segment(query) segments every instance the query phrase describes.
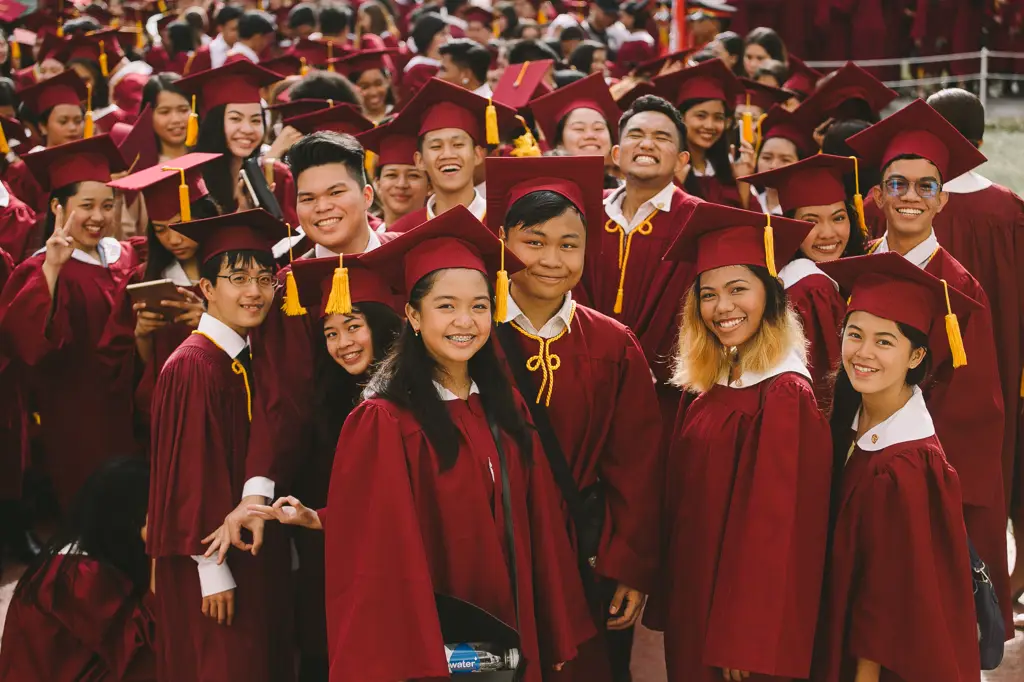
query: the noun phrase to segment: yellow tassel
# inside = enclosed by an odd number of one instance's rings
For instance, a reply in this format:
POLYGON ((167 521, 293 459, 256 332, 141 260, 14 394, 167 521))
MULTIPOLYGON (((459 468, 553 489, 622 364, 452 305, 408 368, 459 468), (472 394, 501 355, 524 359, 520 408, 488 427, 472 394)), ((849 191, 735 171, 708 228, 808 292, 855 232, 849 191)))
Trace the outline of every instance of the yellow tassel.
POLYGON ((94 121, 92 107, 92 93, 93 89, 91 84, 87 84, 87 108, 84 119, 84 130, 83 137, 87 139, 92 137, 94 132, 94 121))
POLYGON ((113 29, 119 29, 121 25, 120 24, 120 20, 118 17, 114 17, 111 21, 109 26, 113 29))
POLYGON ((146 43, 145 37, 145 33, 142 21, 136 21, 136 39, 135 43, 136 49, 140 51, 144 50, 146 43))
POLYGON ((301 66, 300 67, 300 76, 304 77, 308 75, 309 69, 306 58, 304 57, 300 57, 301 66))
POLYGON ((942 281, 944 288, 947 309, 947 313, 945 317, 945 323, 947 336, 952 353, 952 360, 954 369, 967 365, 967 359, 960 328, 957 317, 951 310, 947 281, 944 278, 942 281))
POLYGON ((769 272, 772 277, 777 277, 777 270, 775 261, 774 244, 774 238, 773 229, 771 225, 771 215, 766 213, 767 222, 764 231, 764 244, 766 259, 766 265, 769 272))
POLYGON ((165 166, 160 169, 163 171, 175 171, 180 173, 180 177, 181 183, 178 188, 179 194, 179 206, 180 222, 185 223, 191 221, 190 202, 188 187, 186 179, 185 169, 178 167, 169 167, 165 166))
POLYGON ((262 161, 265 179, 268 185, 274 184, 274 169, 275 159, 271 157, 264 157, 262 161))
POLYGON ((623 305, 624 289, 620 286, 617 291, 616 296, 615 302, 613 308, 613 314, 622 314, 623 305))
POLYGON ((754 144, 754 136, 753 117, 751 112, 742 112, 742 126, 741 130, 742 136, 742 140, 752 145, 754 144))
POLYGON ((294 317, 304 315, 308 312, 300 303, 298 293, 297 286, 293 272, 288 270, 286 277, 284 301, 282 306, 282 310, 286 316, 294 317))
POLYGON ((1020 396, 1024 398, 1024 371, 1022 371, 1020 389, 1020 396))
POLYGON ((187 131, 185 144, 188 148, 196 145, 198 140, 199 125, 198 116, 196 109, 196 96, 192 94, 191 110, 187 125, 187 131))
POLYGON ((20 68, 21 53, 20 44, 13 40, 10 44, 10 51, 12 59, 20 68))
POLYGON ((866 223, 864 203, 863 197, 860 191, 859 182, 859 162, 857 156, 850 156, 854 163, 855 175, 855 194, 853 198, 855 208, 858 215, 859 228, 863 236, 866 238, 868 234, 866 223))
POLYGON ((62 38, 64 37, 63 19, 59 20, 56 32, 57 37, 62 38))
POLYGON ((498 19, 493 19, 491 29, 492 27, 492 36, 495 38, 499 38, 501 34, 500 31, 500 25, 498 19))
POLYGON ((508 301, 510 286, 509 277, 504 265, 505 245, 504 239, 501 239, 501 256, 500 269, 497 274, 497 279, 495 293, 495 319, 500 323, 504 322, 508 314, 508 301))
POLYGON ((497 111, 493 104, 493 100, 489 97, 485 117, 486 143, 491 146, 498 145, 500 141, 498 128, 497 111))
POLYGON ((510 153, 512 157, 541 157, 542 153, 534 137, 525 120, 522 116, 518 115, 515 117, 522 123, 525 133, 514 140, 514 148, 510 153))
POLYGON ((2 126, 0 126, 0 155, 6 156, 10 151, 9 143, 3 130, 2 126))
POLYGON ((542 26, 548 24, 548 19, 545 12, 544 12, 543 8, 539 8, 537 16, 537 23, 542 26))
POLYGON ((165 0, 158 0, 158 9, 162 14, 167 12, 167 6, 165 0))
POLYGON ((353 42, 353 49, 357 51, 361 49, 362 41, 362 30, 360 29, 357 33, 353 42))
POLYGON ((108 57, 105 51, 105 42, 101 39, 99 42, 99 55, 98 60, 101 72, 105 78, 109 77, 108 57))
POLYGON ((343 264, 343 256, 339 256, 339 267, 335 269, 332 281, 332 285, 327 304, 323 312, 327 315, 336 314, 350 314, 352 311, 352 304, 348 271, 343 264))
POLYGON ((529 59, 522 64, 519 72, 515 81, 514 80, 513 88, 518 88, 521 84, 523 79, 527 72, 530 63, 529 59))
POLYGON ((327 46, 328 58, 327 70, 330 72, 335 72, 335 67, 333 63, 332 64, 334 50, 333 49, 334 41, 329 41, 327 46))
POLYGON ((366 150, 364 160, 364 168, 368 179, 373 177, 376 165, 376 155, 372 151, 366 150))

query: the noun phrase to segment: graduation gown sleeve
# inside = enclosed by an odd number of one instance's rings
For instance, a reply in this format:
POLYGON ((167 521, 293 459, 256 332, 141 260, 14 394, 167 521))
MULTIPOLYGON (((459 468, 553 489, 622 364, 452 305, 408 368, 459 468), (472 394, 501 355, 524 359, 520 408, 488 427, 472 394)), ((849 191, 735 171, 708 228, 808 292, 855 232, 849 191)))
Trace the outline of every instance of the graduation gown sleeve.
POLYGON ((931 682, 956 682, 979 679, 979 657, 967 538, 960 512, 961 504, 957 475, 940 454, 930 449, 913 449, 892 457, 887 466, 875 474, 861 509, 864 516, 857 533, 859 549, 859 584, 850 596, 848 654, 852 659, 865 658, 874 661, 903 680, 927 680, 931 682))
POLYGON ((20 262, 31 255, 32 248, 36 239, 37 217, 35 211, 19 198, 14 195, 9 187, 4 184, 9 196, 7 205, 0 210, 0 247, 12 255, 16 262, 20 262))
POLYGON ((10 354, 30 366, 39 364, 49 355, 72 341, 67 295, 61 296, 61 284, 59 280, 55 289, 55 300, 51 296, 42 268, 43 260, 41 256, 25 262, 13 272, 0 297, 0 333, 4 346, 10 354))
POLYGON ((824 408, 831 400, 831 381, 829 375, 840 358, 841 350, 841 326, 846 313, 846 304, 831 280, 822 275, 812 275, 799 280, 785 291, 799 317, 808 343, 808 368, 811 374, 814 391, 819 404, 824 408))
POLYGON ((783 677, 806 678, 809 673, 820 599, 826 543, 831 466, 829 429, 816 404, 809 386, 804 381, 790 381, 783 375, 774 379, 763 400, 763 416, 739 458, 735 483, 728 509, 718 568, 708 617, 703 664, 717 668, 730 668, 783 677))
POLYGON ((295 181, 288 166, 279 160, 274 161, 274 194, 281 208, 284 221, 295 227, 300 225, 296 211, 297 203, 297 191, 295 181))

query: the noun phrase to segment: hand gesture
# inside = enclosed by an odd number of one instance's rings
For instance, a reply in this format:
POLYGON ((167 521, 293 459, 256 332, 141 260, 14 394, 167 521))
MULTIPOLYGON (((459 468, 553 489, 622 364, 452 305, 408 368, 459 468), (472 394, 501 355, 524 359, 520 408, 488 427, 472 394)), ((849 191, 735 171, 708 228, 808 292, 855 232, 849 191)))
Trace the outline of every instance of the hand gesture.
POLYGON ((283 159, 291 147, 299 140, 303 137, 303 134, 296 129, 290 126, 284 126, 281 132, 277 137, 266 155, 274 159, 283 159))
POLYGON ((178 293, 185 297, 185 301, 171 300, 167 300, 161 301, 161 305, 170 308, 175 308, 183 311, 172 319, 174 323, 182 323, 193 328, 197 328, 201 317, 205 310, 202 299, 191 290, 184 287, 177 287, 178 293))
POLYGON ((646 595, 634 589, 620 583, 617 587, 609 607, 610 617, 606 624, 608 630, 623 630, 634 626, 641 613, 646 600, 646 595))
POLYGON ((216 620, 218 624, 230 626, 232 624, 235 610, 234 589, 231 589, 212 595, 203 598, 202 603, 202 611, 203 615, 213 620, 216 620))
POLYGON ((136 320, 135 335, 136 339, 145 338, 152 334, 156 330, 166 326, 167 321, 162 314, 147 310, 145 302, 140 301, 133 304, 133 309, 136 313, 136 320))
POLYGON ((205 553, 205 557, 211 557, 214 553, 218 553, 218 564, 223 564, 228 550, 232 545, 244 551, 249 551, 254 556, 258 554, 263 542, 264 519, 255 516, 250 517, 248 513, 248 506, 265 504, 267 500, 261 495, 252 495, 244 498, 236 508, 226 516, 222 526, 202 540, 202 544, 210 545, 205 553), (241 530, 244 526, 253 534, 253 543, 245 543, 241 537, 241 530))
POLYGON ((323 530, 320 519, 315 510, 307 508, 296 498, 292 496, 278 498, 272 506, 260 505, 249 505, 248 510, 249 515, 267 520, 275 520, 286 525, 293 525, 316 530, 323 530))
POLYGON ((70 258, 75 248, 73 239, 70 234, 70 230, 74 217, 74 210, 64 219, 64 208, 58 205, 55 214, 55 225, 53 233, 46 242, 45 247, 46 251, 44 265, 57 269, 61 268, 70 258))
POLYGON ((756 170, 755 148, 747 141, 741 140, 739 152, 737 156, 735 144, 730 146, 730 156, 734 179, 744 176, 753 174, 756 170))
POLYGON ((723 668, 723 679, 732 682, 740 682, 749 678, 751 674, 747 671, 743 671, 734 669, 723 668))

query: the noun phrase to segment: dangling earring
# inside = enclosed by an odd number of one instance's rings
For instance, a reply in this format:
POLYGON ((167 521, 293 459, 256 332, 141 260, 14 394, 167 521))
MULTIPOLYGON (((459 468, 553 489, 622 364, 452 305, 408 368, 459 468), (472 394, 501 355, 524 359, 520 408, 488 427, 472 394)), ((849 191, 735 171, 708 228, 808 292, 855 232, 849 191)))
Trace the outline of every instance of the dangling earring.
POLYGON ((420 335, 420 331, 416 329, 414 329, 414 335, 417 337, 421 336, 420 335))

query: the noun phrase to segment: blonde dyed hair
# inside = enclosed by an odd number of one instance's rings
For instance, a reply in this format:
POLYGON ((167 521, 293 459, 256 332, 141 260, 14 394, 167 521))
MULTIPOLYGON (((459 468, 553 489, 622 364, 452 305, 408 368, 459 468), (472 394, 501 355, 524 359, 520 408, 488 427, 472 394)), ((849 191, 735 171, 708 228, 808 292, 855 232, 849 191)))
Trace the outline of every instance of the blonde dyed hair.
MULTIPOLYGON (((688 292, 682 309, 677 351, 674 364, 674 371, 670 383, 684 390, 700 393, 710 390, 723 376, 727 376, 731 366, 729 350, 705 323, 700 314, 699 292, 696 283, 688 292)), ((766 308, 760 327, 752 338, 741 347, 739 355, 740 371, 766 372, 777 364, 795 348, 799 351, 806 363, 806 341, 798 315, 784 298, 784 313, 771 320, 767 304, 772 294, 766 291, 766 308)), ((785 296, 780 287, 779 295, 785 296)))

